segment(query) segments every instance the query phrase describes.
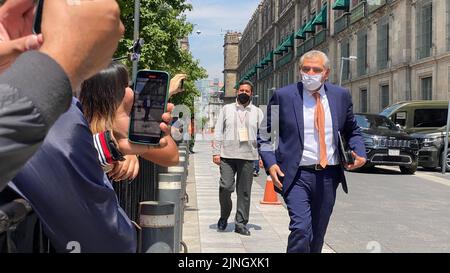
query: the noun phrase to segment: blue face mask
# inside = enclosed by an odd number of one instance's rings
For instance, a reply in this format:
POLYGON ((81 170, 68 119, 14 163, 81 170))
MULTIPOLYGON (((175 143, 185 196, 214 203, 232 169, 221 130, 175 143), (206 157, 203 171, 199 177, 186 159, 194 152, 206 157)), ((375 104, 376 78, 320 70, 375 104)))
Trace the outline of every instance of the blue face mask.
POLYGON ((322 74, 310 75, 303 73, 301 73, 302 77, 302 82, 304 87, 309 91, 314 91, 319 89, 322 85, 322 74))

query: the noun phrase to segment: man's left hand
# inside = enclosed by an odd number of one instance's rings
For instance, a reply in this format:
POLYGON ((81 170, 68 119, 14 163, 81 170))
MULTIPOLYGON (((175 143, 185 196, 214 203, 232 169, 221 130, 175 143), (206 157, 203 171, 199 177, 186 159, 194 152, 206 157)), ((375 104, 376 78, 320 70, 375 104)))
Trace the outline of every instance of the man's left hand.
POLYGON ((354 158, 354 163, 352 164, 345 164, 344 168, 345 167, 348 170, 354 170, 361 167, 365 165, 366 161, 367 160, 363 157, 358 156, 354 151, 352 151, 352 155, 354 158))

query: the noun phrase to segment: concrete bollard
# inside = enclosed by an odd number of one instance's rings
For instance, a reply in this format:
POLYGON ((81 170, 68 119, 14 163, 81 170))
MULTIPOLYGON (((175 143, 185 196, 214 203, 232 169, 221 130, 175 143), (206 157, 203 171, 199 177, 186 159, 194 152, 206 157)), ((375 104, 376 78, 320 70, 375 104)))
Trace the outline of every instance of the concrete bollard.
POLYGON ((174 239, 175 242, 174 253, 180 253, 181 239, 182 231, 181 233, 182 225, 181 218, 182 210, 181 208, 183 200, 182 195, 182 176, 179 174, 164 173, 160 173, 158 177, 159 185, 158 195, 159 197, 159 201, 163 201, 172 202, 175 204, 174 211, 175 216, 174 239))
POLYGON ((175 231, 174 233, 175 219, 175 213, 174 215, 175 204, 171 202, 166 202, 148 201, 146 202, 141 202, 139 206, 139 222, 142 229, 141 234, 141 251, 145 253, 174 253, 175 231))
POLYGON ((182 198, 180 207, 181 217, 181 235, 180 239, 182 240, 182 228, 184 221, 184 212, 186 204, 188 201, 188 196, 186 192, 187 177, 186 170, 183 166, 175 166, 173 167, 168 167, 168 173, 181 175, 182 178, 181 183, 181 196, 182 198))

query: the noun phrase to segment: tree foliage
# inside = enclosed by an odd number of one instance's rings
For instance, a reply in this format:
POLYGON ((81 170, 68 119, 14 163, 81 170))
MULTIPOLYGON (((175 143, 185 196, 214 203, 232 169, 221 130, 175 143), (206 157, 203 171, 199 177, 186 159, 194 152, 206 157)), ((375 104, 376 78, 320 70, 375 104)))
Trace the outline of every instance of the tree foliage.
MULTIPOLYGON (((197 60, 194 60, 191 54, 181 49, 179 45, 179 40, 191 34, 193 30, 193 25, 187 21, 184 12, 192 10, 192 5, 187 3, 186 0, 140 0, 141 4, 140 15, 140 38, 144 38, 145 44, 142 49, 139 65, 139 69, 144 69, 161 70, 169 72, 172 76, 178 73, 184 73, 188 75, 188 79, 184 84, 185 91, 174 96, 171 101, 177 104, 184 104, 188 106, 193 114, 193 99, 200 94, 195 86, 194 81, 208 77, 207 76, 206 70, 202 68, 197 60)), ((124 37, 121 41, 116 53, 116 57, 126 56, 133 43, 134 15, 134 1, 126 0, 118 0, 121 10, 121 17, 126 29, 124 37)), ((132 62, 128 62, 130 68, 132 62)))

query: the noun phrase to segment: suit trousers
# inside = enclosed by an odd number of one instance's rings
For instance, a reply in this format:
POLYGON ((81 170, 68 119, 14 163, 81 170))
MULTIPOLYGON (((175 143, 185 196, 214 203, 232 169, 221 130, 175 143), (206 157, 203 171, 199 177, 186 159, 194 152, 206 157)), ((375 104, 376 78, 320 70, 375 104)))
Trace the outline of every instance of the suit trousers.
POLYGON ((235 224, 238 226, 244 226, 248 223, 250 206, 251 188, 253 180, 253 160, 233 159, 221 158, 220 169, 221 178, 220 176, 219 198, 221 210, 221 218, 228 219, 232 209, 232 204, 231 195, 236 187, 237 197, 237 209, 235 219, 235 224))
POLYGON ((323 170, 318 171, 299 168, 296 175, 292 186, 283 195, 291 219, 289 227, 291 232, 288 239, 287 253, 320 253, 323 245, 326 231, 335 202, 337 188, 339 183, 336 178, 339 177, 340 166, 331 166, 323 170))

